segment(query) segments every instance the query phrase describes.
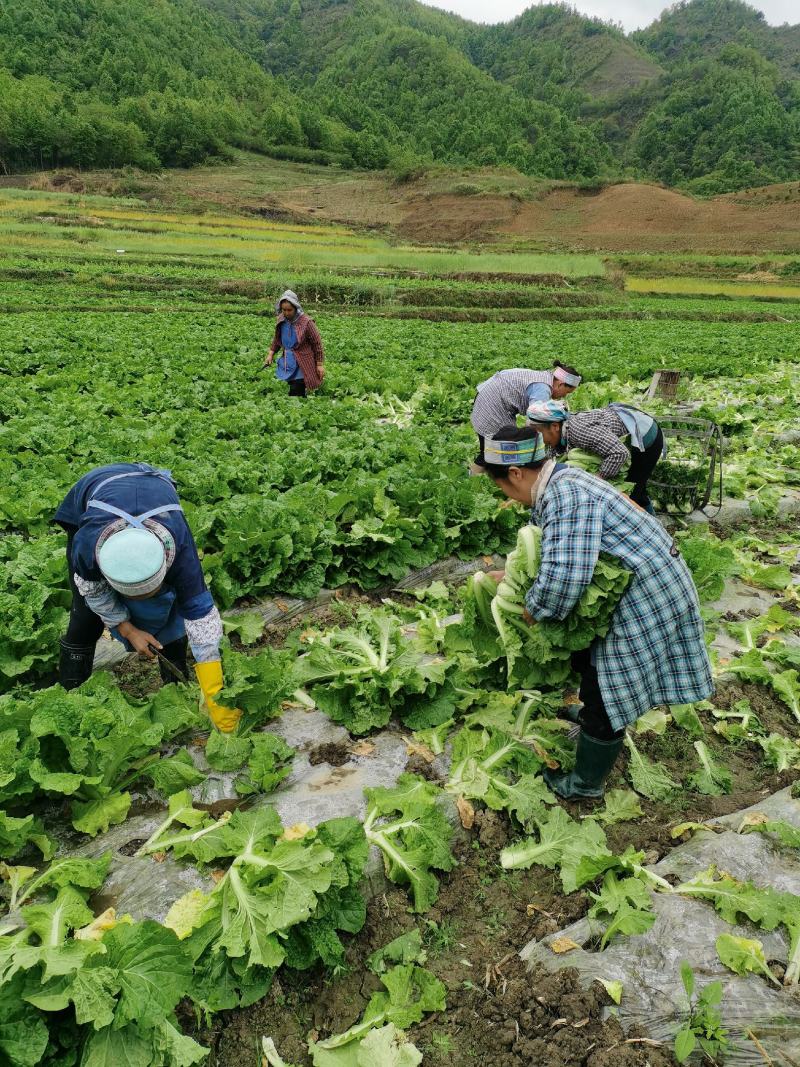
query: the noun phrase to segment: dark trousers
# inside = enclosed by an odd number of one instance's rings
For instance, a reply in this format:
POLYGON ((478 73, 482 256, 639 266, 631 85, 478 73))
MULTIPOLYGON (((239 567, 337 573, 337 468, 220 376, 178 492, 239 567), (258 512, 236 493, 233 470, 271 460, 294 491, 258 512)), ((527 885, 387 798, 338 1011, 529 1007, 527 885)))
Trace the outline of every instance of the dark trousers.
POLYGON ((479 453, 476 460, 477 464, 483 464, 484 460, 484 452, 485 436, 478 434, 479 448, 479 453))
POLYGON ((601 741, 610 741, 622 737, 625 730, 615 731, 612 727, 605 708, 600 688, 597 670, 591 662, 591 652, 589 648, 572 654, 571 660, 573 669, 579 673, 581 679, 579 691, 580 699, 583 705, 579 718, 580 726, 588 736, 601 741))
MULTIPOLYGON (((72 534, 68 533, 67 558, 68 575, 72 598, 67 631, 64 640, 70 645, 83 648, 93 647, 102 635, 106 625, 91 609, 76 587, 71 559, 72 534)), ((187 674, 187 658, 188 638, 184 636, 164 646, 161 654, 179 669, 183 674, 187 674)), ((162 682, 167 683, 177 680, 159 660, 159 666, 162 682)))
POLYGON ((631 452, 632 459, 625 479, 633 484, 633 488, 630 494, 632 500, 645 509, 650 503, 650 499, 647 489, 647 483, 662 453, 664 440, 662 431, 659 426, 654 440, 643 452, 632 447, 631 452))
POLYGON ((93 646, 100 638, 104 630, 104 625, 101 619, 91 610, 85 600, 76 587, 74 576, 74 569, 71 562, 71 552, 73 537, 73 533, 68 533, 66 554, 67 558, 68 578, 72 596, 68 626, 65 639, 71 645, 83 647, 93 646))
POLYGON ((306 395, 306 385, 303 377, 288 381, 289 389, 288 396, 305 397, 306 395))

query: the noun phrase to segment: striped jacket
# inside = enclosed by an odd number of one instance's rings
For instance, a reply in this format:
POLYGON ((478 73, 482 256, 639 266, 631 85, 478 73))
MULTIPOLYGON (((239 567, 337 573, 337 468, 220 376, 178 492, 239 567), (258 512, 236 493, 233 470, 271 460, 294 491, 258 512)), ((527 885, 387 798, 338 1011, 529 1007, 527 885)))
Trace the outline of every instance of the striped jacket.
POLYGON ((634 575, 615 612, 608 634, 594 643, 592 653, 606 710, 614 730, 622 729, 654 706, 662 704, 684 704, 707 698, 713 691, 711 669, 707 655, 697 593, 690 574, 671 538, 656 519, 637 508, 611 486, 579 469, 566 467, 556 470, 531 515, 542 531, 541 565, 535 582, 526 596, 526 606, 534 619, 565 619, 591 581, 600 551, 607 552, 634 575))
MULTIPOLYGON (((322 381, 317 371, 317 364, 324 365, 325 355, 321 336, 313 319, 304 313, 293 319, 297 342, 294 352, 308 392, 315 390, 321 385, 322 381)), ((276 354, 282 349, 281 326, 285 318, 281 315, 278 317, 271 349, 276 354)))
POLYGON ((484 437, 490 436, 502 427, 516 424, 516 415, 524 415, 530 403, 529 387, 536 384, 544 386, 540 399, 549 399, 554 375, 549 371, 539 371, 523 368, 515 368, 497 372, 489 379, 479 385, 471 416, 471 424, 476 433, 484 437))

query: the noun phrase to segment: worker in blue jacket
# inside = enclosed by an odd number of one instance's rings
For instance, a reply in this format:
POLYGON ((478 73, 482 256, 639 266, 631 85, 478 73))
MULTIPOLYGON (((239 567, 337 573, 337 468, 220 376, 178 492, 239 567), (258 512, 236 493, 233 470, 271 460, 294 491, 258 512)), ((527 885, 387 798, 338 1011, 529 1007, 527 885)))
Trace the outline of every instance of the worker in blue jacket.
MULTIPOLYGON (((183 512, 170 472, 142 463, 118 463, 94 469, 82 477, 67 494, 56 512, 55 520, 67 533, 67 559, 72 602, 67 633, 60 641, 59 681, 67 690, 81 685, 91 674, 96 643, 106 626, 126 648, 152 660, 153 648, 185 675, 187 646, 191 644, 196 673, 212 721, 223 733, 234 730, 242 713, 216 704, 213 699, 223 685, 219 647, 222 634, 221 618, 205 582, 195 543, 183 512)), ((162 681, 172 681, 172 675, 160 661, 162 681)))

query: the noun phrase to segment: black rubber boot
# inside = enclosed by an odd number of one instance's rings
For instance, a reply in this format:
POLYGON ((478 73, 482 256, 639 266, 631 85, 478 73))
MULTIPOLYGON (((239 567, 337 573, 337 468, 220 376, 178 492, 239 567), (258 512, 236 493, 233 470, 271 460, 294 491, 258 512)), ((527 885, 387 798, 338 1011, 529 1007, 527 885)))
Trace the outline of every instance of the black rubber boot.
POLYGON ((95 645, 86 646, 74 645, 67 642, 62 638, 60 642, 59 673, 59 681, 62 687, 67 690, 76 689, 91 677, 95 650, 95 645))
MULTIPOLYGON (((175 666, 186 679, 187 675, 187 655, 188 639, 185 636, 167 644, 161 651, 162 656, 175 666)), ((163 662, 159 660, 159 669, 163 684, 174 683, 180 680, 166 667, 163 662)))
POLYGON ((583 707, 583 703, 573 703, 571 704, 563 704, 556 713, 557 718, 576 724, 580 722, 580 717, 583 707))
POLYGON ((591 737, 582 730, 578 739, 575 768, 570 772, 562 775, 550 770, 545 770, 543 775, 549 787, 564 799, 590 798, 599 798, 603 796, 605 782, 613 767, 623 745, 623 737, 606 742, 591 737))

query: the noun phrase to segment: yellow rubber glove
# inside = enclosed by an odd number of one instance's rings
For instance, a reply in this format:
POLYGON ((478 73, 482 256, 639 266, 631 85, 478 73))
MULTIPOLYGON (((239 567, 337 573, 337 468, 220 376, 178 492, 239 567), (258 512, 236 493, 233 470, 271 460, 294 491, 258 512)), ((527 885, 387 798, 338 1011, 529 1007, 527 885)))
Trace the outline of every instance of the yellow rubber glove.
POLYGON ((213 697, 220 692, 223 686, 222 666, 220 660, 208 662, 198 663, 194 666, 196 674, 205 702, 209 715, 214 726, 222 733, 229 733, 234 731, 242 715, 241 710, 228 708, 214 702, 213 697))

